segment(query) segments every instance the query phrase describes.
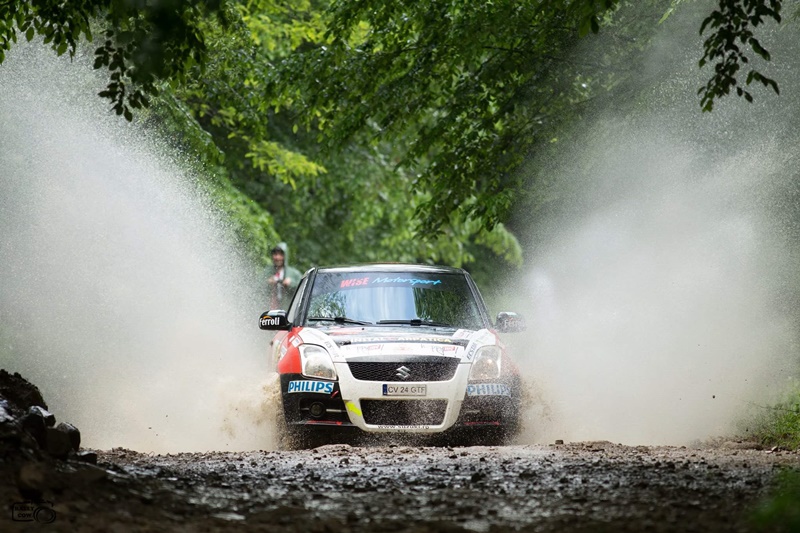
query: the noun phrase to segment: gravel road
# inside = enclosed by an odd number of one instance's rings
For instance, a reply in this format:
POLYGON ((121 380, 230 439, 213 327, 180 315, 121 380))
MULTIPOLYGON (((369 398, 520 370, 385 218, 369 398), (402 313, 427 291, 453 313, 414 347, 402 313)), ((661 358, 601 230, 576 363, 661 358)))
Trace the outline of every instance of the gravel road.
MULTIPOLYGON (((768 494, 777 472, 786 467, 800 468, 800 453, 777 450, 760 450, 744 443, 726 442, 694 448, 629 446, 598 441, 557 445, 447 448, 395 446, 365 447, 330 445, 310 450, 228 453, 145 454, 123 449, 98 452, 98 467, 71 462, 17 464, 16 483, 0 483, 0 495, 9 505, 24 500, 19 492, 38 491, 56 513, 48 531, 193 531, 248 530, 276 532, 489 532, 512 531, 537 532, 653 531, 657 532, 762 531, 749 519, 755 506, 768 494)), ((39 524, 6 519, 0 530, 28 531, 39 524)))

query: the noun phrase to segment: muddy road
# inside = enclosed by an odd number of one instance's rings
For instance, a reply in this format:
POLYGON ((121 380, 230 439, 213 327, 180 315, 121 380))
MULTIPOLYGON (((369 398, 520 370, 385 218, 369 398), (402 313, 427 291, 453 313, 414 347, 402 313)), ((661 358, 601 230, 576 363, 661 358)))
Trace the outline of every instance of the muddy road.
MULTIPOLYGON (((602 442, 558 445, 446 448, 395 446, 361 447, 330 445, 310 450, 232 453, 145 454, 123 449, 98 452, 98 466, 68 462, 47 465, 32 463, 17 469, 16 487, 6 479, 0 487, 5 503, 23 498, 19 493, 36 489, 56 513, 47 529, 53 531, 211 531, 244 529, 274 532, 450 532, 687 531, 761 531, 750 519, 753 508, 770 490, 777 472, 786 467, 800 468, 800 453, 775 450, 760 450, 745 444, 729 442, 700 447, 632 447, 602 442)), ((41 523, 0 520, 1 530, 28 531, 41 523)))

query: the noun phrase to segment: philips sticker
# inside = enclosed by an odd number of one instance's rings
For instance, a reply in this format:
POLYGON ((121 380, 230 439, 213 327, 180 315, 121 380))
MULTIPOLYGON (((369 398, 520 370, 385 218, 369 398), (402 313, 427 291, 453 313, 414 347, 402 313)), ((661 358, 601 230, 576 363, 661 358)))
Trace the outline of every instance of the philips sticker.
POLYGON ((511 391, 508 385, 496 383, 490 383, 486 384, 471 384, 467 386, 467 396, 511 396, 511 391))
POLYGON ((293 381, 289 382, 288 393, 316 393, 329 394, 333 393, 334 387, 334 382, 312 381, 304 380, 302 381, 293 381))

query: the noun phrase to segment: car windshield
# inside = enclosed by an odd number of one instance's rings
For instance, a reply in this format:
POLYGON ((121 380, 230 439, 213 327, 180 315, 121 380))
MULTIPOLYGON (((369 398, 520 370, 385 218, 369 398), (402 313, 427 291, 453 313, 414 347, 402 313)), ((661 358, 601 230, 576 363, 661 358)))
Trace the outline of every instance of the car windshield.
POLYGON ((455 273, 420 272, 332 272, 321 271, 316 276, 305 321, 310 325, 324 326, 349 324, 378 325, 407 325, 411 327, 427 326, 472 329, 482 329, 483 321, 477 302, 464 275, 455 273))

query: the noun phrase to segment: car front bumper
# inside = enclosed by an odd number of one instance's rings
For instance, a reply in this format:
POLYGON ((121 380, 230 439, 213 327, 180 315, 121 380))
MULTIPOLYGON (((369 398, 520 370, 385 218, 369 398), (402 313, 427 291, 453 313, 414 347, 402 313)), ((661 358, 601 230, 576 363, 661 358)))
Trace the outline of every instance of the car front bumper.
POLYGON ((281 387, 285 420, 289 426, 304 426, 321 428, 357 428, 366 433, 398 433, 439 434, 452 430, 465 429, 494 428, 510 431, 516 430, 519 418, 519 398, 514 386, 502 383, 469 384, 469 365, 461 364, 452 380, 437 382, 401 383, 418 394, 421 386, 425 391, 425 396, 400 395, 387 395, 386 383, 355 380, 345 365, 336 365, 340 380, 332 383, 331 391, 318 392, 296 391, 298 381, 320 382, 297 374, 281 375, 281 387), (295 382, 293 393, 289 391, 291 382, 295 382))

